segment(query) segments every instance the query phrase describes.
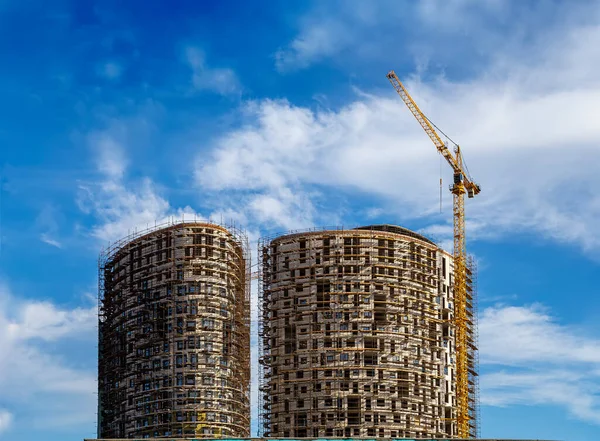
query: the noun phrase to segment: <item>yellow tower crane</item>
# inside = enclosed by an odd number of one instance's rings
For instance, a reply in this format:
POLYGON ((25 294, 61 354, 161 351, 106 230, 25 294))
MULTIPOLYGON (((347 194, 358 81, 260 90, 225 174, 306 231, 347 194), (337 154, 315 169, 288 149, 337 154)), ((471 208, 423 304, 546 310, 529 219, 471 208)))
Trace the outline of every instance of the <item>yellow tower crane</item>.
POLYGON ((455 145, 455 154, 451 152, 435 130, 434 126, 419 108, 393 70, 386 75, 388 79, 409 109, 435 145, 438 151, 446 160, 453 169, 454 181, 450 189, 453 195, 454 243, 454 311, 456 366, 457 430, 459 438, 470 438, 471 417, 469 410, 469 327, 470 321, 467 310, 467 273, 465 231, 464 197, 465 193, 471 198, 480 193, 480 186, 474 183, 466 171, 459 146, 455 145))

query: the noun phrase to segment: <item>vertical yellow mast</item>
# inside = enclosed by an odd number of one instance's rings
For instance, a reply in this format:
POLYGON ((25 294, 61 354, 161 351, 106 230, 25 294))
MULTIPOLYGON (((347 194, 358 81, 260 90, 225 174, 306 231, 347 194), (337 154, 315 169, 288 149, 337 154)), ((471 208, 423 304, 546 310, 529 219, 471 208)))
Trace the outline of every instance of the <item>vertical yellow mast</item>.
POLYGON ((388 79, 409 109, 433 142, 439 152, 445 158, 452 168, 454 173, 454 182, 450 189, 453 195, 454 243, 454 312, 456 363, 457 430, 459 438, 469 438, 470 434, 471 420, 469 409, 469 334, 468 330, 469 322, 467 311, 467 282, 464 198, 465 192, 470 199, 480 192, 480 187, 471 180, 465 170, 460 149, 457 144, 454 156, 436 131, 430 121, 421 111, 393 70, 386 75, 388 79))

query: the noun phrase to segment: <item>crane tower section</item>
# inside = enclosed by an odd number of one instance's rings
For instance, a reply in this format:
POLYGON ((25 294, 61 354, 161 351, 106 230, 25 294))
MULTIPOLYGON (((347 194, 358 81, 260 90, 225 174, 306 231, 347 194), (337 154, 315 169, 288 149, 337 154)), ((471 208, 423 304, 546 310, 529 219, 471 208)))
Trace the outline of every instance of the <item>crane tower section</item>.
POLYGON ((453 170, 453 185, 449 188, 453 195, 454 257, 454 279, 453 288, 455 301, 453 322, 456 336, 456 387, 457 409, 455 418, 459 437, 464 438, 476 435, 476 414, 477 402, 476 381, 472 379, 477 375, 475 368, 476 353, 477 349, 473 337, 473 300, 472 295, 467 288, 468 282, 467 253, 466 249, 465 228, 464 194, 471 198, 480 193, 480 186, 471 179, 464 164, 460 147, 456 144, 454 154, 442 140, 431 122, 419 108, 394 71, 390 71, 386 76, 408 108, 432 141, 440 154, 444 157, 453 170))

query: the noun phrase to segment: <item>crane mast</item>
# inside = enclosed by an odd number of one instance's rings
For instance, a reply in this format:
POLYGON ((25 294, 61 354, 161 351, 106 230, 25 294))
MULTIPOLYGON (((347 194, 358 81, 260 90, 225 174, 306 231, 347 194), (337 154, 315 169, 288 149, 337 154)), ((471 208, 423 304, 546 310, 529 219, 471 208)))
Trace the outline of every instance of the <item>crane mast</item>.
POLYGON ((464 196, 466 193, 470 199, 480 192, 480 187, 472 181, 465 169, 460 148, 457 144, 454 155, 441 139, 433 125, 419 108, 393 70, 387 74, 387 78, 434 144, 439 152, 446 160, 453 169, 454 181, 450 189, 453 195, 454 247, 453 253, 454 263, 454 314, 456 365, 457 432, 459 438, 470 438, 471 416, 469 412, 469 328, 470 322, 467 311, 467 271, 465 229, 464 196))

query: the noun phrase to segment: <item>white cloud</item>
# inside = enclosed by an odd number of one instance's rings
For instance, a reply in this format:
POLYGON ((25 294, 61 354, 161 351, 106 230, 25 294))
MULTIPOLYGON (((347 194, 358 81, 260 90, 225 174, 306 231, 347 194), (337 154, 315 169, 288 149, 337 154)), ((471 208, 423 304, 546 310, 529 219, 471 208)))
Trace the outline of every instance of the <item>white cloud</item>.
POLYGON ((501 0, 486 0, 482 1, 464 0, 451 0, 441 3, 431 0, 420 0, 416 7, 417 16, 422 22, 439 30, 462 30, 476 21, 480 20, 488 14, 492 14, 498 16, 502 16, 508 12, 510 7, 507 3, 501 0))
MULTIPOLYGON (((376 2, 366 2, 358 0, 333 0, 325 2, 317 2, 314 7, 298 19, 298 33, 290 42, 277 50, 274 55, 276 68, 282 73, 302 69, 326 60, 348 68, 356 61, 392 59, 400 54, 404 57, 414 54, 415 62, 423 67, 428 66, 431 57, 437 62, 442 61, 446 47, 442 37, 449 35, 462 37, 477 34, 477 38, 464 41, 464 46, 474 45, 480 50, 498 42, 487 28, 489 23, 503 22, 512 8, 499 0, 476 1, 466 0, 449 0, 442 3, 432 0, 424 0, 417 2, 405 2, 390 0, 380 0, 376 2)), ((510 37, 504 36, 505 43, 510 37)), ((456 54, 456 49, 448 52, 456 54)))
POLYGON ((127 126, 119 126, 116 134, 110 129, 102 132, 89 134, 88 139, 90 146, 96 157, 96 165, 101 177, 99 182, 80 183, 77 203, 82 212, 92 215, 96 221, 90 232, 93 237, 105 242, 111 242, 147 228, 173 220, 190 219, 201 220, 205 218, 189 206, 177 208, 172 207, 166 198, 161 196, 150 178, 144 177, 138 180, 127 180, 126 175, 128 161, 125 156, 123 146, 118 139, 123 138, 127 142, 127 126))
POLYGON ((0 434, 5 431, 9 429, 11 427, 13 420, 13 415, 9 411, 2 409, 0 409, 0 434))
POLYGON ((573 416, 581 420, 600 425, 600 376, 596 367, 600 359, 600 338, 590 331, 579 330, 557 323, 540 304, 527 306, 494 306, 483 311, 480 324, 480 351, 483 374, 481 378, 481 404, 493 406, 526 405, 553 405, 563 407, 573 416))
POLYGON ((351 35, 343 22, 333 19, 323 19, 315 22, 311 22, 304 25, 302 30, 298 36, 284 48, 280 48, 275 54, 275 58, 276 68, 281 72, 306 68, 311 64, 336 53, 347 46, 352 42, 351 35))
POLYGON ((593 424, 600 425, 600 389, 599 385, 600 377, 587 373, 579 373, 568 370, 556 370, 551 369, 542 371, 509 372, 503 371, 487 374, 482 377, 482 404, 501 407, 519 405, 529 406, 536 405, 550 405, 565 408, 573 417, 593 424))
POLYGON ((205 55, 199 48, 188 47, 185 53, 186 61, 192 69, 192 84, 196 90, 209 90, 221 95, 232 95, 239 94, 241 90, 241 85, 237 76, 233 70, 229 68, 220 68, 210 67, 206 64, 205 55))
MULTIPOLYGON (((21 421, 36 421, 27 429, 36 428, 40 429, 49 424, 60 424, 69 420, 74 425, 92 424, 96 405, 96 376, 94 370, 87 370, 69 365, 56 350, 55 344, 59 342, 87 341, 92 345, 96 337, 96 306, 71 309, 60 307, 50 302, 19 299, 13 296, 6 285, 0 283, 0 353, 6 354, 0 358, 0 387, 3 403, 10 404, 13 414, 6 411, 0 411, 0 431, 9 429, 12 420, 21 421)), ((25 426, 18 429, 25 430, 25 426)))
POLYGON ((52 303, 45 301, 35 301, 20 305, 16 314, 15 321, 9 324, 6 329, 10 337, 15 341, 35 339, 39 339, 47 341, 53 341, 71 335, 75 337, 85 335, 85 332, 95 328, 95 323, 97 316, 95 307, 85 308, 77 308, 70 310, 63 310, 59 309, 52 303))
POLYGON ((252 215, 252 221, 259 224, 266 225, 275 225, 287 229, 298 229, 311 227, 312 223, 314 208, 310 199, 300 192, 295 192, 287 188, 282 188, 269 194, 259 194, 252 197, 248 206, 249 211, 252 215))
POLYGON ((112 241, 124 237, 138 229, 144 229, 165 217, 170 209, 169 202, 157 194, 151 179, 145 178, 139 182, 126 185, 124 182, 107 180, 96 185, 84 185, 80 187, 82 197, 97 221, 92 230, 92 235, 103 241, 112 241))
POLYGON ((122 178, 128 165, 128 163, 118 142, 110 132, 102 132, 98 133, 92 133, 89 137, 89 142, 93 147, 97 156, 97 166, 100 172, 104 174, 109 178, 116 179, 122 178))
POLYGON ((46 204, 40 211, 35 222, 36 228, 41 231, 39 238, 43 242, 59 249, 63 247, 63 243, 58 238, 60 213, 58 207, 51 204, 46 204))
POLYGON ((567 364, 572 363, 600 363, 600 341, 592 338, 582 332, 557 324, 541 305, 533 305, 529 307, 495 307, 487 308, 483 313, 481 318, 480 335, 482 349, 481 353, 482 361, 488 364, 494 363, 508 365, 512 363, 519 365, 529 365, 539 363, 567 364))
POLYGON ((45 243, 49 245, 53 246, 57 248, 62 248, 62 243, 46 234, 47 233, 44 233, 40 235, 40 240, 45 243))
POLYGON ((391 1, 365 2, 354 0, 338 1, 334 0, 327 2, 317 2, 315 7, 299 18, 298 23, 299 33, 287 44, 279 48, 274 54, 275 64, 278 71, 283 73, 307 68, 311 65, 335 57, 341 53, 350 52, 355 56, 359 52, 363 55, 365 46, 371 45, 373 30, 395 21, 397 27, 401 9, 391 1))
MULTIPOLYGON (((558 241, 574 243, 593 254, 600 250, 600 197, 594 189, 600 187, 599 125, 595 122, 593 102, 600 100, 600 80, 593 74, 600 66, 600 55, 591 48, 600 43, 600 25, 574 28, 538 43, 528 47, 535 55, 523 62, 500 52, 496 61, 478 78, 452 82, 442 79, 426 83, 415 77, 404 78, 408 88, 429 117, 461 142, 469 168, 483 190, 477 198, 467 203, 468 238, 496 236, 517 231, 534 232, 558 241)), ((403 220, 428 217, 428 222, 449 228, 451 200, 448 191, 444 191, 444 215, 439 216, 439 161, 429 140, 390 85, 385 96, 362 94, 353 102, 336 111, 299 107, 284 101, 265 100, 248 103, 242 127, 225 134, 215 143, 211 162, 204 154, 198 164, 197 180, 204 188, 259 192, 269 201, 275 188, 290 188, 297 194, 317 185, 333 191, 337 188, 376 198, 389 213, 403 220)), ((443 179, 447 185, 451 178, 447 165, 443 164, 443 179)))

